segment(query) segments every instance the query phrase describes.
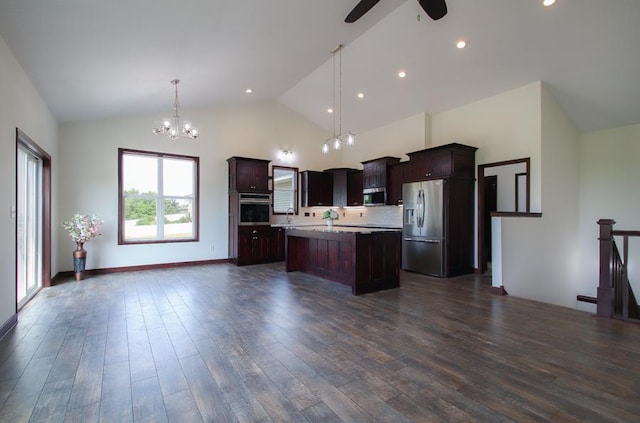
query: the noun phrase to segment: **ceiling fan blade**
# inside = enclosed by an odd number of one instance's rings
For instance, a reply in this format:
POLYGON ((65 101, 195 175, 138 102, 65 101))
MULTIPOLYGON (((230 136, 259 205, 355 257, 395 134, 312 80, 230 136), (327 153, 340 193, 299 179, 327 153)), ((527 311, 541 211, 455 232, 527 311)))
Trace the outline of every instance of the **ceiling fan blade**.
POLYGON ((380 1, 378 0, 361 0, 347 16, 345 19, 345 23, 352 23, 358 20, 374 6, 380 1))
POLYGON ((434 20, 439 20, 447 14, 447 8, 445 0, 419 0, 419 3, 426 13, 434 20))

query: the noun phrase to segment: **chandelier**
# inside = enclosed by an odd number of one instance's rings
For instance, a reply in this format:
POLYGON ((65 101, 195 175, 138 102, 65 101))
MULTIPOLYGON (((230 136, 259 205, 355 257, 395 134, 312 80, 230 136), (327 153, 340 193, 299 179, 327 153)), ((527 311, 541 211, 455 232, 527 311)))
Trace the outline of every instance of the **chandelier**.
POLYGON ((171 119, 163 118, 161 126, 152 130, 155 135, 167 135, 172 140, 176 140, 181 137, 183 138, 194 139, 199 136, 198 129, 194 127, 190 121, 183 121, 182 124, 178 113, 180 105, 178 95, 178 83, 181 82, 177 79, 170 81, 175 87, 174 114, 171 119))
POLYGON ((331 51, 332 55, 333 74, 332 91, 332 105, 331 112, 333 116, 333 136, 324 142, 322 146, 322 153, 327 154, 332 147, 334 150, 338 150, 342 147, 343 143, 351 147, 355 142, 355 135, 350 131, 342 132, 342 51, 344 45, 340 44, 331 51), (336 67, 336 54, 339 53, 339 63, 336 67), (336 90, 338 94, 338 106, 336 112, 336 90), (336 132, 336 116, 337 114, 338 128, 336 132), (338 80, 336 85, 336 69, 337 67, 338 80))

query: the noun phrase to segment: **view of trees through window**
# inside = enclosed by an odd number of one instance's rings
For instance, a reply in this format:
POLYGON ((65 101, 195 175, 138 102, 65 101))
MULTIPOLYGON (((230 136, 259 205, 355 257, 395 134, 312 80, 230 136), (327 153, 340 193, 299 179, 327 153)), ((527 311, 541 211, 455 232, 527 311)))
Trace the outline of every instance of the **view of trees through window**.
POLYGON ((197 214, 195 208, 196 202, 198 158, 120 149, 120 204, 122 220, 120 224, 119 239, 121 243, 134 242, 151 242, 185 240, 193 240, 197 238, 197 214))

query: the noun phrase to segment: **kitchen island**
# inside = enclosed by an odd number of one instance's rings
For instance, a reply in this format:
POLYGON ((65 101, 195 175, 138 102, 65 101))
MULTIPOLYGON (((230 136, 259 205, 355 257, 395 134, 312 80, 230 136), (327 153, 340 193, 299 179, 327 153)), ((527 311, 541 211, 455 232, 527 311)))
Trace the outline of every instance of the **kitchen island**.
POLYGON ((303 226, 286 229, 286 272, 301 271, 350 286, 353 294, 357 295, 399 287, 399 273, 401 262, 401 229, 394 229, 336 226, 330 229, 325 226, 303 226))

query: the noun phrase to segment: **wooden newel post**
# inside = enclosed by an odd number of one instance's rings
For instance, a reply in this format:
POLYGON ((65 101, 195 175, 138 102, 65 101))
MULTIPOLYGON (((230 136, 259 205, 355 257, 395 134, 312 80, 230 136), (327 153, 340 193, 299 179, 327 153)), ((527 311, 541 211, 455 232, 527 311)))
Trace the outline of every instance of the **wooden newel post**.
POLYGON ((599 237, 600 250, 599 257, 599 285, 597 291, 597 316, 610 317, 614 314, 614 303, 615 293, 612 284, 612 272, 611 265, 613 250, 613 243, 612 232, 615 221, 611 219, 601 219, 597 222, 600 226, 599 237))

